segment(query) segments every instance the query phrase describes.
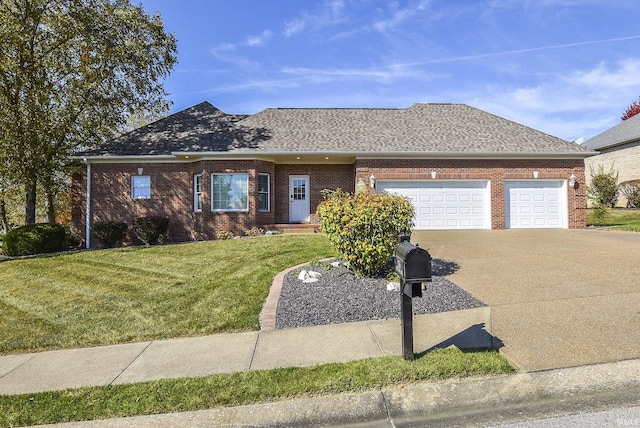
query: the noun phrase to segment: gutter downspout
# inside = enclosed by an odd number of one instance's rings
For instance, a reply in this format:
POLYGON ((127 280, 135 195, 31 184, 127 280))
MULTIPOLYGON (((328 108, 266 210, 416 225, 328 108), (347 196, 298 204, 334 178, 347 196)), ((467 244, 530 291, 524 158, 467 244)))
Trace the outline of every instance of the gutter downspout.
POLYGON ((90 235, 91 205, 91 166, 87 158, 84 158, 83 161, 87 166, 86 171, 86 202, 85 225, 85 245, 86 249, 90 249, 90 235))

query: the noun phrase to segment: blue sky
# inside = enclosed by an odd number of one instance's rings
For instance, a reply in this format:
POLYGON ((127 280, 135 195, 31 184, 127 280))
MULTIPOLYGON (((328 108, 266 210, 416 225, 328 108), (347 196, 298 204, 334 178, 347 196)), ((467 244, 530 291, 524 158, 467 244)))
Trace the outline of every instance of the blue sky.
POLYGON ((405 108, 417 102, 465 103, 565 139, 589 138, 620 122, 623 110, 640 96, 640 1, 565 0, 413 0, 399 1, 367 0, 139 0, 149 13, 160 12, 168 32, 174 33, 178 40, 178 65, 165 83, 175 112, 206 100, 227 113, 252 114, 269 107, 380 107, 405 108))

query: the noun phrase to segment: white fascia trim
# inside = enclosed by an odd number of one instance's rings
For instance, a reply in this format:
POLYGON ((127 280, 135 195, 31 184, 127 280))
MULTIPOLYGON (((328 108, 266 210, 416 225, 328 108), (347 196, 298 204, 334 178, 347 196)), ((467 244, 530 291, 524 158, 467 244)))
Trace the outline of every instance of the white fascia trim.
POLYGON ((287 156, 353 156, 359 159, 402 158, 447 158, 466 159, 489 158, 502 159, 506 158, 511 159, 519 159, 542 158, 550 159, 555 158, 570 158, 581 159, 599 154, 595 151, 581 153, 571 152, 502 152, 498 153, 494 152, 414 152, 410 151, 396 152, 374 152, 346 151, 324 152, 307 151, 293 152, 278 152, 241 153, 225 154, 218 152, 176 152, 171 154, 183 158, 187 156, 197 158, 221 158, 226 159, 235 158, 239 159, 287 156))
POLYGON ((454 159, 556 159, 560 158, 565 159, 583 159, 597 154, 597 152, 578 153, 572 152, 503 152, 499 153, 493 152, 383 152, 379 153, 371 152, 357 155, 358 159, 402 158, 421 159, 431 159, 435 158, 454 159))
POLYGON ((358 159, 386 159, 390 158, 405 159, 431 159, 435 158, 462 159, 582 159, 600 154, 596 151, 592 151, 580 153, 572 152, 441 152, 414 152, 410 151, 398 152, 377 152, 341 151, 331 152, 299 151, 284 152, 273 152, 234 153, 216 152, 174 152, 170 155, 122 156, 72 156, 71 159, 83 160, 87 159, 95 163, 162 162, 192 162, 204 160, 214 160, 218 159, 231 160, 263 159, 270 158, 300 156, 352 156, 358 159))
POLYGON ((122 163, 139 162, 152 163, 157 162, 178 161, 183 162, 183 160, 169 155, 156 156, 152 155, 146 156, 72 156, 71 159, 78 160, 88 160, 94 163, 122 163))

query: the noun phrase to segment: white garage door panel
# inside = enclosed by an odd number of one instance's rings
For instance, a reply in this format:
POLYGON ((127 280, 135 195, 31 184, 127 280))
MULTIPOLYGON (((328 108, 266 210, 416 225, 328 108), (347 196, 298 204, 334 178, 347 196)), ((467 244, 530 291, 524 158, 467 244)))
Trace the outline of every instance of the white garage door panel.
POLYGON ((489 187, 487 181, 452 181, 408 182, 379 180, 377 184, 377 190, 405 196, 411 200, 416 211, 415 230, 446 229, 490 229, 490 202, 489 187))
POLYGON ((561 228, 566 227, 566 210, 563 195, 565 196, 564 182, 560 180, 553 181, 517 181, 505 183, 505 194, 507 218, 507 228, 561 228))

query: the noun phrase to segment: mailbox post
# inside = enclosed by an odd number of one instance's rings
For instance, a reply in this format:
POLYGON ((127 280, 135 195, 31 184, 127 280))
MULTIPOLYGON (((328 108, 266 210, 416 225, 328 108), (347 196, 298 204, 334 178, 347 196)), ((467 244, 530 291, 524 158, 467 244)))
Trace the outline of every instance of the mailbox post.
POLYGON ((407 360, 414 360, 413 343, 413 317, 412 298, 417 297, 422 297, 422 283, 432 281, 431 257, 427 251, 409 242, 409 238, 406 234, 400 235, 400 242, 395 251, 395 269, 400 277, 401 309, 401 318, 403 359, 407 360))

